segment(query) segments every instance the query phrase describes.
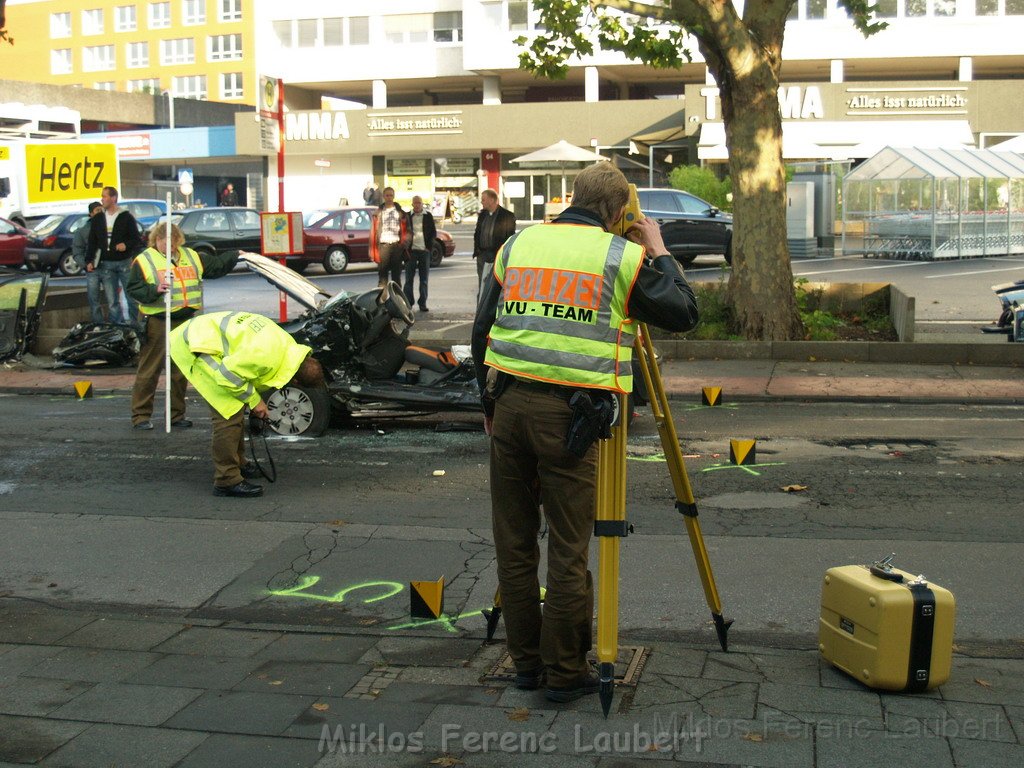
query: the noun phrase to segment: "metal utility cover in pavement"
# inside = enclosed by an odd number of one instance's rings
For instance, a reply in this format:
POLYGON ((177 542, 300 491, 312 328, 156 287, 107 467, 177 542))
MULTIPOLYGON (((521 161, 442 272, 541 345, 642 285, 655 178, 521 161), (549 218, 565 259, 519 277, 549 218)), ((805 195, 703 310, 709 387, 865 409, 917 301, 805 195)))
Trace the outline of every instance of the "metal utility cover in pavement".
MULTIPOLYGON (((636 687, 646 661, 650 654, 650 650, 642 646, 622 646, 619 651, 615 664, 615 686, 636 687)), ((505 652, 499 660, 483 678, 484 681, 512 683, 516 674, 514 665, 508 652, 505 652)))

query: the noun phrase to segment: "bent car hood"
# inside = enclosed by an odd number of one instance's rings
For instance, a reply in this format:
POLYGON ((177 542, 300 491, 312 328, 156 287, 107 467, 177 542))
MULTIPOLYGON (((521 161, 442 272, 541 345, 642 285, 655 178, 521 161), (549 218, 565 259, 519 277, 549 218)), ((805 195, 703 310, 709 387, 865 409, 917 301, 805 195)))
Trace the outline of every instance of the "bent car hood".
POLYGON ((269 282, 309 309, 318 310, 333 296, 301 275, 273 260, 259 254, 243 252, 239 256, 239 261, 243 261, 248 269, 262 276, 269 282))

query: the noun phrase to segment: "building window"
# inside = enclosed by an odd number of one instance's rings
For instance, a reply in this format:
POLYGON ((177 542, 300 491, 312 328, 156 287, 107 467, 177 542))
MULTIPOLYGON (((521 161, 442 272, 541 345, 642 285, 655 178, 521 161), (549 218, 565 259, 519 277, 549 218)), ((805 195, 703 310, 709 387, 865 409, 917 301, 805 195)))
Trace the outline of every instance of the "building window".
POLYGON ((58 75, 72 73, 72 53, 71 49, 59 49, 51 51, 51 74, 58 75))
POLYGON ((391 15, 383 17, 385 38, 389 44, 412 44, 426 42, 432 31, 433 19, 431 14, 406 14, 404 15, 391 15))
POLYGON ((998 14, 998 0, 976 0, 975 7, 976 16, 989 16, 998 14))
POLYGON ((128 80, 127 87, 128 92, 138 92, 156 94, 160 93, 160 83, 159 79, 153 78, 146 79, 128 80))
POLYGON ((95 90, 106 91, 115 91, 115 83, 112 81, 103 81, 94 83, 93 87, 95 90))
POLYGON ((194 53, 194 42, 193 38, 182 38, 161 41, 161 65, 176 64, 185 64, 194 63, 195 58, 194 53))
POLYGON ((219 20, 223 22, 232 21, 238 21, 242 19, 241 4, 241 0, 219 0, 219 20))
POLYGON ((521 0, 511 0, 508 4, 508 9, 509 29, 513 31, 524 31, 529 29, 529 2, 521 0))
POLYGON ((1024 0, 1005 0, 1005 11, 1006 15, 1024 15, 1024 0))
POLYGON ((115 8, 115 30, 119 32, 135 31, 137 29, 136 8, 132 4, 131 6, 119 6, 115 8))
POLYGON ((323 46, 337 47, 343 45, 344 41, 344 19, 337 17, 333 18, 323 18, 323 46))
POLYGON ((51 39, 65 38, 70 37, 72 33, 71 26, 71 16, 70 12, 64 12, 62 13, 54 13, 50 14, 50 35, 51 39))
POLYGON ((221 97, 224 99, 242 99, 244 95, 243 86, 243 73, 235 72, 233 73, 225 73, 221 74, 221 97))
POLYGON ((104 46, 91 46, 83 48, 83 72, 113 70, 115 67, 115 54, 113 45, 106 45, 104 46))
POLYGON ((81 11, 82 27, 82 35, 96 35, 103 34, 104 29, 103 20, 103 9, 91 9, 81 11))
POLYGON ((135 42, 133 43, 127 43, 125 47, 126 61, 126 67, 131 68, 136 68, 147 67, 149 64, 149 46, 148 42, 135 42))
POLYGON ((182 0, 182 24, 188 26, 205 24, 206 20, 205 0, 182 0))
POLYGON ((297 19, 297 38, 296 36, 297 47, 302 48, 315 47, 317 40, 317 19, 297 19))
POLYGON ((172 77, 172 92, 174 97, 198 99, 207 99, 206 75, 193 75, 193 76, 172 77))
POLYGON ((364 16, 362 17, 353 17, 349 18, 349 34, 348 45, 369 45, 370 41, 369 24, 369 17, 364 16))
POLYGON ((878 0, 876 7, 876 16, 880 18, 895 18, 897 15, 897 0, 878 0))
POLYGON ((148 14, 148 25, 150 29, 170 28, 171 20, 171 11, 169 2, 149 3, 148 14))
POLYGON ((208 37, 208 48, 207 57, 209 61, 237 60, 242 58, 242 38, 241 34, 234 34, 230 35, 217 35, 208 37))
POLYGON ((459 42, 463 40, 462 23, 462 12, 437 12, 433 14, 434 36, 434 42, 459 42))
POLYGON ((271 22, 273 29, 282 47, 287 48, 293 47, 292 20, 279 20, 271 22))

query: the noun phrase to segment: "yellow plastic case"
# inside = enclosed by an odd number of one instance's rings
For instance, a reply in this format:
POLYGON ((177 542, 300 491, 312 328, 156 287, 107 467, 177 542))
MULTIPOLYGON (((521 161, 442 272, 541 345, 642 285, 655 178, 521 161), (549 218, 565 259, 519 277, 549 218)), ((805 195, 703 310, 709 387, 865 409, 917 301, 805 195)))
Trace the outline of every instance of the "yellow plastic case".
POLYGON ((950 676, 955 615, 955 600, 951 592, 891 566, 887 560, 871 565, 854 565, 830 568, 824 576, 819 627, 819 649, 827 661, 872 688, 897 691, 918 692, 942 685, 950 676))

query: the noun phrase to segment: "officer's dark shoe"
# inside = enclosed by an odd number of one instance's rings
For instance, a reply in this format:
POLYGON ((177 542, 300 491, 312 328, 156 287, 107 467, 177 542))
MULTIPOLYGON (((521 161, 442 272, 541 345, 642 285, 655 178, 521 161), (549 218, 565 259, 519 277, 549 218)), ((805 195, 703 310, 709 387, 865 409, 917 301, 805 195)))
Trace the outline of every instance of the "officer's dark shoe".
POLYGON ((235 485, 227 487, 214 486, 213 495, 223 497, 230 497, 251 498, 258 497, 263 495, 263 488, 259 485, 250 483, 244 480, 235 485))
POLYGON ((429 312, 429 309, 425 306, 420 306, 419 309, 422 312, 429 312))
POLYGON ((254 461, 247 461, 241 468, 242 477, 246 479, 252 479, 260 477, 262 473, 254 461))
POLYGON ((598 692, 600 688, 600 680, 595 674, 588 674, 583 677, 579 678, 576 683, 564 688, 547 687, 545 694, 546 698, 550 701, 561 703, 571 702, 584 696, 598 692))
POLYGON ((181 428, 183 429, 190 428, 194 425, 192 421, 184 418, 180 419, 171 423, 172 428, 181 428))
POLYGON ((133 430, 145 431, 154 429, 154 426, 150 420, 146 420, 133 424, 133 430))
POLYGON ((536 690, 541 687, 545 677, 545 669, 542 667, 535 670, 524 673, 517 673, 514 679, 515 687, 520 690, 536 690))

